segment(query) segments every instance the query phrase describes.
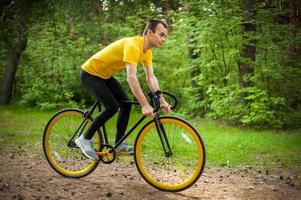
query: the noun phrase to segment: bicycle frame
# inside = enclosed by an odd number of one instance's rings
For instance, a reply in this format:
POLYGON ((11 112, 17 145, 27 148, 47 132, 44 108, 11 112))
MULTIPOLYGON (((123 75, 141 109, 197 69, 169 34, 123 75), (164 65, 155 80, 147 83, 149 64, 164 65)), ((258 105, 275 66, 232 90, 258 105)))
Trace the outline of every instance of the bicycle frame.
MULTIPOLYGON (((152 100, 152 102, 151 102, 155 109, 154 111, 155 115, 153 120, 154 120, 159 137, 166 157, 168 157, 172 155, 171 149, 163 126, 160 122, 159 119, 159 115, 158 111, 160 107, 159 106, 158 101, 159 95, 151 96, 155 94, 151 93, 150 96, 152 100)), ((88 118, 91 118, 97 106, 100 113, 102 110, 100 101, 96 101, 91 108, 86 111, 84 115, 84 119, 80 126, 69 142, 73 141, 77 134, 79 137, 86 126, 88 118), (81 132, 78 134, 79 130, 81 132)), ((137 127, 145 120, 146 116, 142 115, 140 119, 136 122, 134 126, 132 126, 128 132, 113 146, 115 150, 118 146, 120 146, 122 142, 126 140, 137 127)), ((109 141, 106 129, 105 124, 101 127, 102 131, 99 130, 100 135, 102 143, 102 145, 108 145, 109 141)), ((124 103, 134 105, 141 105, 136 101, 122 101, 122 103, 124 103)), ((174 108, 176 104, 176 100, 174 96, 170 96, 175 99, 175 105, 172 107, 174 108)), ((170 95, 169 93, 163 92, 166 94, 170 95)))
MULTIPOLYGON (((161 96, 162 93, 154 92, 150 97, 150 104, 154 109, 154 115, 146 120, 146 116, 140 115, 135 121, 131 121, 130 126, 120 141, 115 141, 115 135, 113 130, 106 130, 106 124, 96 129, 91 146, 94 150, 96 154, 95 160, 90 160, 75 142, 79 135, 83 135, 93 122, 93 117, 100 113, 105 111, 104 105, 97 101, 85 110, 73 108, 66 108, 54 114, 48 122, 44 130, 43 137, 43 150, 47 160, 51 167, 58 173, 63 176, 73 178, 80 178, 86 176, 95 170, 99 163, 108 164, 112 164, 119 156, 133 156, 137 169, 144 180, 152 186, 160 190, 174 192, 181 191, 190 187, 198 180, 201 175, 205 165, 206 157, 204 144, 200 135, 196 129, 187 121, 179 117, 173 116, 165 116, 159 112, 161 96), (135 139, 134 148, 134 152, 123 152, 117 150, 123 145, 122 141, 130 138, 135 139), (134 138, 129 136, 136 131, 134 138)), ((128 106, 140 104, 136 101, 126 101, 121 103, 128 106)), ((167 102, 172 103, 171 109, 174 109, 177 102, 167 97, 167 102)), ((141 111, 141 106, 137 108, 141 111)))

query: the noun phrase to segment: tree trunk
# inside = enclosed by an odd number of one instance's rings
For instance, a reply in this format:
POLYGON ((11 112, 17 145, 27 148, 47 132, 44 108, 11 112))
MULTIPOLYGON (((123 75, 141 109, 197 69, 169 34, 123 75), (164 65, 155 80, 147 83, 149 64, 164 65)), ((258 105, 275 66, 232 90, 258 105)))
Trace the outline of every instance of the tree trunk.
POLYGON ((9 104, 11 100, 12 96, 13 87, 15 79, 15 75, 16 73, 19 60, 22 53, 25 49, 27 44, 27 38, 26 38, 24 33, 21 33, 22 35, 19 39, 18 43, 15 45, 15 49, 11 44, 8 50, 8 56, 7 65, 5 70, 2 84, 0 100, 0 104, 9 104))
MULTIPOLYGON (((301 14, 300 16, 301 8, 301 0, 290 0, 289 8, 290 10, 290 16, 289 16, 291 23, 293 26, 292 28, 293 40, 296 40, 298 36, 301 26, 301 14)), ((296 42, 291 46, 290 50, 292 55, 291 56, 296 58, 300 60, 301 47, 299 46, 297 42, 296 42)))
MULTIPOLYGON (((191 86, 193 90, 193 94, 196 98, 198 102, 200 102, 204 100, 204 93, 203 86, 199 85, 195 79, 201 75, 201 70, 199 66, 193 66, 192 70, 190 72, 191 82, 191 86)), ((192 61, 200 57, 200 53, 198 52, 199 53, 194 52, 194 48, 193 47, 189 47, 188 51, 188 55, 191 61, 192 61)), ((194 38, 191 34, 189 37, 188 43, 191 45, 195 43, 194 38)), ((198 114, 203 115, 204 112, 200 112, 202 113, 198 113, 198 114)))
POLYGON ((243 32, 249 36, 245 38, 246 42, 244 43, 241 55, 243 57, 244 61, 239 63, 239 82, 241 87, 248 87, 253 86, 253 84, 250 80, 249 77, 253 76, 254 74, 254 67, 253 62, 255 61, 256 57, 256 38, 255 40, 256 25, 254 21, 256 16, 256 13, 254 9, 253 4, 255 4, 255 0, 245 0, 244 3, 244 8, 245 14, 244 18, 245 22, 243 25, 243 32))
MULTIPOLYGON (((291 62, 291 66, 295 66, 292 68, 295 70, 299 68, 300 68, 301 58, 301 49, 300 42, 297 41, 300 39, 301 21, 301 14, 300 16, 301 8, 301 0, 290 0, 289 5, 289 14, 290 22, 292 26, 291 33, 292 31, 292 39, 293 43, 289 46, 289 50, 288 54, 290 58, 291 62)), ((297 111, 300 106, 301 106, 300 99, 300 94, 299 96, 291 97, 290 103, 290 107, 297 111)), ((293 87, 294 88, 292 92, 292 94, 298 94, 298 90, 301 88, 293 87)), ((291 84, 291 81, 289 81, 289 84, 291 84)))
MULTIPOLYGON (((190 73, 191 79, 192 79, 191 84, 192 88, 197 88, 198 84, 197 83, 194 79, 196 77, 200 75, 201 73, 199 67, 198 68, 197 66, 193 68, 190 73)), ((191 46, 188 50, 188 55, 191 60, 197 59, 199 56, 198 54, 194 53, 194 50, 191 46)), ((192 43, 193 45, 193 36, 190 36, 189 39, 188 43, 191 45, 192 43)))

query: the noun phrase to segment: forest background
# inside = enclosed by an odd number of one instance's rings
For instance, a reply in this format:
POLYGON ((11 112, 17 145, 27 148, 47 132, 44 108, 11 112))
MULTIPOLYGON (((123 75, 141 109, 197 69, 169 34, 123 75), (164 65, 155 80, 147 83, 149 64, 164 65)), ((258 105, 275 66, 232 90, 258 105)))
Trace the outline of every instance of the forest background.
MULTIPOLYGON (((17 104, 45 109, 86 106, 94 101, 90 94, 80 85, 79 76, 80 66, 93 54, 117 39, 130 36, 141 35, 146 22, 152 18, 165 19, 170 26, 170 33, 161 49, 153 49, 154 57, 154 70, 162 89, 173 93, 179 98, 181 105, 180 113, 187 115, 221 120, 231 124, 266 129, 276 128, 287 129, 300 128, 301 124, 301 5, 301 0, 266 0, 262 1, 250 0, 186 0, 73 0, 1 0, 0 33, 0 103, 4 105, 9 104, 17 104)), ((124 71, 115 76, 123 84, 130 94, 124 71)), ((144 79, 143 68, 139 66, 139 78, 146 93, 148 91, 144 79)))

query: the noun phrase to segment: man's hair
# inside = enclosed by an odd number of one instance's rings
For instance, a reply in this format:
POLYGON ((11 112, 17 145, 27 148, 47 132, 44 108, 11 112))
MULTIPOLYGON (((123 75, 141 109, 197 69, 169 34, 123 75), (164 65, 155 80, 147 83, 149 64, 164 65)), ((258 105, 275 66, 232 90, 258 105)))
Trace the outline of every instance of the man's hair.
POLYGON ((148 30, 152 30, 150 31, 155 32, 156 28, 159 25, 157 24, 162 24, 167 30, 168 28, 168 27, 167 23, 162 20, 154 19, 153 19, 149 20, 149 21, 145 27, 143 34, 143 36, 146 35, 148 30))

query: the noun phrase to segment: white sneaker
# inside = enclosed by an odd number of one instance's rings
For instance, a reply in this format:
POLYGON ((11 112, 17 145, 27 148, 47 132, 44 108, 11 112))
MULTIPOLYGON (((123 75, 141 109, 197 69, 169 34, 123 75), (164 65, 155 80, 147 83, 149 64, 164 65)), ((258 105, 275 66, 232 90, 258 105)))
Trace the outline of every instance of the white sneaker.
POLYGON ((92 146, 92 139, 90 140, 85 139, 83 135, 83 133, 80 137, 75 140, 75 144, 79 147, 84 155, 90 159, 98 161, 99 159, 99 158, 94 149, 92 146))
POLYGON ((127 143, 125 142, 123 142, 116 148, 116 152, 123 153, 132 153, 134 152, 134 148, 127 143))

